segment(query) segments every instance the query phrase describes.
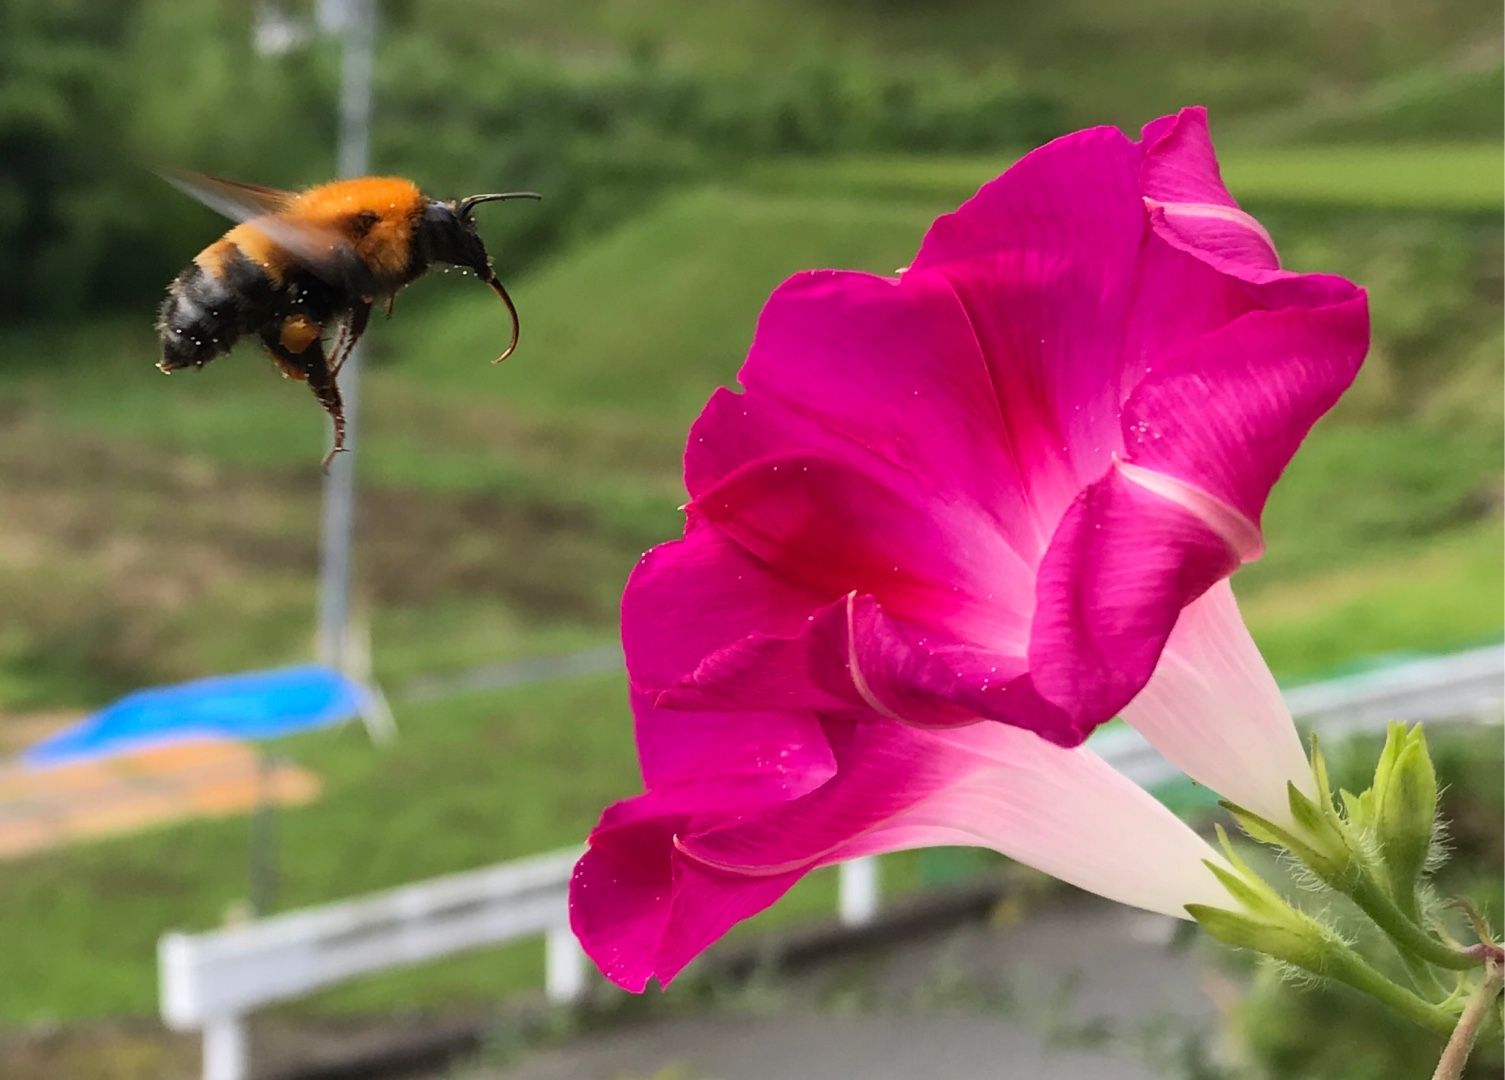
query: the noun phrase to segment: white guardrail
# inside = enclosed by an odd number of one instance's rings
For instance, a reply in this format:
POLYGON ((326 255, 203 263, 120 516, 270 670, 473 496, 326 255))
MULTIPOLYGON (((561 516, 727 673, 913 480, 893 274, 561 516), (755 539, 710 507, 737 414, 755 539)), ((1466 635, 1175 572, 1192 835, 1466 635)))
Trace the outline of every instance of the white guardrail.
MULTIPOLYGON (((569 849, 421 882, 348 901, 319 906, 199 934, 168 933, 159 940, 160 1009, 169 1029, 203 1032, 203 1080, 245 1080, 250 1074, 246 1019, 256 1009, 364 975, 469 950, 543 936, 546 950, 545 993, 555 1003, 577 1002, 587 987, 588 963, 568 929, 567 886, 579 849, 569 849)), ((1505 696, 1505 648, 1492 646, 1450 656, 1420 660, 1295 688, 1286 695, 1294 714, 1330 740, 1382 727, 1394 719, 1498 722, 1505 696)), ((1140 784, 1150 788, 1182 776, 1132 731, 1121 730, 1092 741, 1095 750, 1140 784)), ((876 861, 868 857, 840 866, 838 914, 844 924, 860 926, 876 917, 879 893, 876 861)))

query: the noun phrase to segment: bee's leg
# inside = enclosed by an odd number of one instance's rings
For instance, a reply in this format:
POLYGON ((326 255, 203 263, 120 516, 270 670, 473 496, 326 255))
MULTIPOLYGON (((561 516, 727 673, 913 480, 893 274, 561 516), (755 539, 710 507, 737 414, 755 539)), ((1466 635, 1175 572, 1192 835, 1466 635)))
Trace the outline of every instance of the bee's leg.
POLYGON ((349 335, 349 320, 341 320, 334 344, 329 353, 331 371, 337 375, 339 366, 337 362, 350 347, 347 343, 349 335))
POLYGON ((337 376, 367 328, 372 308, 372 303, 361 301, 353 308, 348 320, 344 322, 333 353, 330 368, 332 376, 337 376))
POLYGON ((335 455, 345 449, 345 421, 342 402, 334 376, 331 372, 316 327, 303 316, 295 315, 284 320, 280 326, 272 327, 262 333, 263 344, 280 368, 290 377, 306 380, 315 397, 330 416, 333 424, 333 446, 323 460, 323 466, 326 470, 335 455))
POLYGON ((345 435, 346 427, 341 396, 336 381, 335 375, 329 368, 321 345, 316 344, 313 348, 309 349, 305 364, 308 384, 316 398, 330 416, 333 424, 333 442, 331 448, 322 461, 322 467, 327 473, 330 463, 337 454, 345 451, 345 435))

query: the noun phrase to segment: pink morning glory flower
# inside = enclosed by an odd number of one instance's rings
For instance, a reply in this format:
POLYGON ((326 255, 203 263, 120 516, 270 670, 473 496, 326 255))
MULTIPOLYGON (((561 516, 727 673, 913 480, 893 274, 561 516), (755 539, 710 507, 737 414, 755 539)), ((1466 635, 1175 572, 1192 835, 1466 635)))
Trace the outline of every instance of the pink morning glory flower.
POLYGON ((637 736, 647 792, 607 808, 575 870, 570 889, 571 922, 580 943, 611 981, 638 992, 654 977, 666 986, 687 963, 736 923, 768 907, 811 870, 860 856, 942 844, 988 847, 1092 892, 1145 909, 1184 918, 1187 903, 1228 906, 1227 895, 1202 861, 1219 857, 1169 810, 1085 748, 1061 748, 1019 728, 993 723, 941 730, 905 726, 860 709, 837 712, 700 713, 658 709, 634 693, 637 736))
POLYGON ((572 900, 576 931, 606 972, 626 986, 671 976, 694 952, 817 865, 868 852, 931 843, 978 842, 1126 902, 1176 913, 1207 887, 1201 842, 1077 744, 1120 711, 1179 766, 1255 811, 1284 815, 1284 784, 1307 774, 1300 745, 1224 580, 1263 549, 1259 517, 1272 486, 1308 431, 1354 378, 1368 344, 1365 294, 1343 278, 1281 271, 1267 233, 1222 187, 1201 109, 1151 123, 1138 143, 1109 127, 1074 133, 1037 150, 932 226, 910 266, 896 279, 831 270, 796 275, 767 302, 740 378, 744 392, 718 391, 691 431, 686 453, 686 536, 645 556, 624 595, 623 628, 647 793, 608 809, 581 864, 572 900))

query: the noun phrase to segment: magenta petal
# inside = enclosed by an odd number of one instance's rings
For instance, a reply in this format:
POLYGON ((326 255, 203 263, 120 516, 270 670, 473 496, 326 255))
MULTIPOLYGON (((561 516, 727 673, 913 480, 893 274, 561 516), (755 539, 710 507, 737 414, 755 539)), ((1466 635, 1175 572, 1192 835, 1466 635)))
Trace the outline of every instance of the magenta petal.
POLYGON ((660 690, 677 682, 706 656, 752 633, 793 634, 804 625, 808 614, 841 594, 807 589, 780 577, 731 539, 710 526, 692 519, 684 539, 658 546, 643 556, 628 582, 622 601, 622 639, 632 685, 647 690, 660 690))
POLYGON ((949 498, 914 475, 875 458, 835 461, 814 455, 792 454, 755 461, 733 472, 698 498, 690 508, 782 579, 829 598, 856 591, 873 595, 893 617, 919 625, 945 625, 961 636, 1002 650, 1021 645, 1027 630, 1026 593, 1030 572, 984 510, 968 500, 949 498))
POLYGON ((660 944, 656 975, 665 987, 697 955, 727 932, 733 925, 762 911, 778 900, 813 867, 803 867, 787 873, 750 876, 724 873, 680 854, 674 861, 675 896, 666 932, 660 944))
POLYGON ((1158 201, 1225 206, 1236 209, 1238 205, 1224 185, 1211 139, 1205 107, 1194 106, 1181 109, 1177 114, 1157 118, 1142 129, 1143 161, 1140 168, 1140 179, 1144 195, 1158 201))
POLYGON ((1257 275, 1278 268, 1278 258, 1271 238, 1255 218, 1240 209, 1223 184, 1210 137, 1205 109, 1193 106, 1171 117, 1163 117, 1144 127, 1142 143, 1144 154, 1141 176, 1145 202, 1150 209, 1153 229, 1170 243, 1200 256, 1228 272, 1257 275))
POLYGON ((991 511, 995 528, 1007 533, 1016 525, 1024 496, 1020 475, 1009 455, 988 369, 965 313, 945 280, 911 274, 902 282, 851 272, 820 271, 796 275, 777 289, 763 310, 748 358, 739 376, 746 395, 716 394, 691 432, 686 451, 686 483, 693 497, 742 465, 766 456, 804 451, 836 460, 875 458, 918 477, 926 485, 952 491, 991 511))
POLYGON ((1140 152, 1117 128, 1097 127, 1065 135, 1027 154, 999 177, 989 182, 955 212, 939 217, 928 231, 910 268, 910 272, 1010 251, 1024 251, 1128 267, 1143 231, 1143 208, 1139 182, 1140 152))
MULTIPOLYGON (((1027 516, 1040 530, 1026 553, 1036 560, 1054 524, 1081 485, 1099 475, 1122 444, 1119 427, 1121 338, 1130 309, 1133 259, 1141 232, 1143 210, 1130 206, 1118 230, 1136 243, 1120 254, 1121 262, 1110 261, 1111 244, 1092 258, 1072 260, 1032 251, 1005 252, 946 265, 933 273, 946 276, 987 359, 1002 431, 1006 433, 1015 469, 1024 477, 1029 499, 1027 516)), ((933 274, 911 270, 916 280, 933 274)))
POLYGON ((752 817, 684 837, 680 842, 685 853, 723 869, 775 873, 813 864, 853 838, 899 816, 919 802, 960 781, 988 763, 963 740, 947 740, 928 732, 872 716, 826 720, 826 727, 837 761, 837 773, 830 782, 800 799, 785 803, 752 817))
POLYGON ((1041 565, 1029 659, 1032 678, 1040 695, 1073 716, 1076 742, 1128 703, 1146 683, 1182 608, 1239 565, 1241 555, 1196 512, 1130 481, 1117 469, 1086 489, 1066 514, 1041 565))
POLYGON ((810 713, 771 711, 771 701, 757 711, 715 712, 688 712, 652 707, 651 695, 635 691, 633 698, 637 744, 644 781, 649 787, 673 786, 693 792, 702 784, 715 787, 713 803, 723 806, 747 806, 796 797, 826 782, 835 771, 834 759, 818 720, 810 713))
POLYGON ((1030 492, 1029 516, 1041 529, 1027 553, 1036 560, 1058 518, 1081 485, 1099 476, 1121 443, 1116 413, 1121 400, 1121 341, 1136 290, 1136 264, 1146 232, 1146 211, 1138 184, 1139 149, 1114 129, 1093 129, 1060 139, 1028 155, 955 212, 936 221, 904 279, 907 287, 940 275, 955 292, 986 362, 1011 458, 1030 492))
POLYGON ((778 875, 747 876, 722 873, 687 858, 677 849, 675 835, 688 819, 679 806, 660 807, 661 797, 651 793, 615 805, 592 836, 588 850, 577 864, 570 885, 570 924, 583 948, 611 982, 636 993, 655 977, 666 987, 686 964, 735 924, 772 904, 809 869, 778 875), (614 810, 624 822, 607 824, 614 810))
POLYGON ((1049 739, 1070 744, 1080 741, 1061 709, 1035 693, 1021 655, 993 652, 939 632, 916 628, 890 618, 872 596, 853 594, 813 614, 802 631, 792 636, 751 635, 709 656, 680 683, 657 696, 656 704, 664 710, 733 710, 745 708, 823 711, 829 713, 871 712, 900 723, 924 727, 951 727, 991 718, 1044 734, 1049 739))
POLYGON ((1270 490, 1315 421, 1330 408, 1355 377, 1368 346, 1367 306, 1362 290, 1350 289, 1346 301, 1313 310, 1296 307, 1247 314, 1162 362, 1141 381, 1124 407, 1123 419, 1128 459, 1135 464, 1170 476, 1208 492, 1257 523, 1270 490))
POLYGON ((716 389, 690 430, 683 459, 685 486, 692 499, 698 498, 731 473, 752 462, 801 450, 835 459, 863 453, 849 438, 825 425, 820 419, 791 408, 773 397, 735 392, 724 387, 716 389))
MULTIPOLYGON (((573 869, 569 900, 571 927, 585 952, 594 960, 608 979, 627 990, 641 992, 655 972, 658 949, 668 919, 672 880, 672 824, 651 821, 611 831, 594 841, 573 869)), ((640 796, 628 802, 643 803, 650 797, 640 796)))
MULTIPOLYGON (((787 636, 752 634, 706 657, 692 673, 657 697, 656 704, 666 710, 741 709, 819 710, 828 713, 875 711, 881 715, 909 724, 946 726, 975 721, 976 713, 949 700, 946 691, 958 678, 935 659, 924 636, 896 625, 870 596, 851 594, 813 613, 797 633, 787 636)), ((994 658, 994 663, 1018 669, 1019 659, 994 658)))
POLYGON ((850 645, 853 668, 867 703, 881 715, 906 724, 930 727, 947 727, 970 723, 980 718, 995 719, 1035 731, 1049 732, 1063 723, 1061 712, 1034 694, 1022 655, 993 651, 935 630, 915 628, 888 617, 872 596, 852 596, 849 615, 850 645))
POLYGON ((860 676, 854 677, 849 619, 851 600, 848 595, 814 612, 791 634, 754 633, 708 655, 677 683, 658 694, 654 700, 659 709, 679 711, 757 709, 840 711, 867 708, 860 676))

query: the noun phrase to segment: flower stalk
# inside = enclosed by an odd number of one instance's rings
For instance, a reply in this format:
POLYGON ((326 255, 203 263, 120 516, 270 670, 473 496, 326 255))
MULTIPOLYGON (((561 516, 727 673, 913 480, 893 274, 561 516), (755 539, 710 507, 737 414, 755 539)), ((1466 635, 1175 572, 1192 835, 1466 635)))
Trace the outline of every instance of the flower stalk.
POLYGON ((1505 983, 1505 965, 1492 959, 1486 963, 1486 976, 1470 1000, 1452 1033, 1433 1076, 1433 1080, 1459 1080, 1474 1046, 1491 1013, 1505 983))
POLYGON ((1340 943, 1330 953, 1326 970, 1314 973, 1333 978, 1365 993, 1421 1026, 1442 1035, 1447 1035, 1454 1031, 1455 1015, 1444 1008, 1430 1003, 1385 976, 1365 961, 1350 947, 1340 943))

